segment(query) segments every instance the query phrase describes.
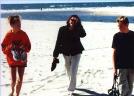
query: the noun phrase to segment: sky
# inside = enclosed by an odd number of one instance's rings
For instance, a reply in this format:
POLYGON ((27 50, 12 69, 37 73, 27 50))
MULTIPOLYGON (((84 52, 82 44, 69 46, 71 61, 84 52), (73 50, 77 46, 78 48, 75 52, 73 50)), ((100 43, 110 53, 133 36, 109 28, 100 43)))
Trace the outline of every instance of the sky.
POLYGON ((134 0, 0 0, 1 5, 2 4, 7 4, 18 3, 22 4, 20 3, 65 3, 68 2, 66 3, 71 2, 114 2, 127 1, 134 1, 134 0))

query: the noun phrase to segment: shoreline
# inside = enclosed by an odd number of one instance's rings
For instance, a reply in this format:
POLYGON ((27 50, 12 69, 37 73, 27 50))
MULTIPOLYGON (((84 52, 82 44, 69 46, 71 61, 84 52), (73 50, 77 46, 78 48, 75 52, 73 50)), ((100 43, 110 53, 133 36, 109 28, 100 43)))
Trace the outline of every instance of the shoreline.
POLYGON ((117 17, 121 15, 128 16, 129 18, 130 23, 134 23, 134 12, 133 14, 134 7, 104 7, 102 8, 82 8, 66 9, 67 8, 63 9, 54 9, 50 10, 52 9, 44 10, 44 8, 41 12, 41 10, 34 9, 36 10, 27 9, 29 10, 8 10, 4 12, 2 12, 1 17, 4 18, 5 18, 10 15, 18 14, 22 16, 23 18, 21 19, 28 20, 38 20, 43 21, 41 20, 54 21, 63 21, 67 20, 69 16, 73 14, 77 14, 81 19, 82 21, 87 22, 110 22, 114 23, 117 17))

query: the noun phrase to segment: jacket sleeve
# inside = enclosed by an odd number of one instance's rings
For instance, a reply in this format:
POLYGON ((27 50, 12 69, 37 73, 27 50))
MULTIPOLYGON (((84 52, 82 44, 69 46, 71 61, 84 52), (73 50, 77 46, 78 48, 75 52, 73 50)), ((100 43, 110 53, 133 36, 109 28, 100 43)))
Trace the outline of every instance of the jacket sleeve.
POLYGON ((28 52, 31 50, 31 43, 27 34, 25 32, 25 42, 24 47, 25 45, 25 51, 28 52))
POLYGON ((56 42, 55 48, 53 52, 53 57, 58 57, 61 52, 62 48, 62 33, 61 35, 62 31, 62 28, 60 28, 58 34, 56 42))
POLYGON ((86 35, 86 33, 83 27, 81 26, 79 30, 79 33, 80 37, 85 37, 86 35))
POLYGON ((11 42, 10 41, 10 37, 9 33, 7 33, 3 40, 1 44, 2 50, 4 54, 7 54, 11 51, 12 47, 13 47, 11 42))

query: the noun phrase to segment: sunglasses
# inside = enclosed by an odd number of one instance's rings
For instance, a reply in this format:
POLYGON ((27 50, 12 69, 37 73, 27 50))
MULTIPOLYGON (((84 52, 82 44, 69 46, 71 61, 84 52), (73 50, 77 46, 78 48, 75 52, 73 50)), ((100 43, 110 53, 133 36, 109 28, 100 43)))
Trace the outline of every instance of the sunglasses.
POLYGON ((116 20, 119 24, 120 22, 126 24, 128 24, 128 20, 125 18, 120 18, 116 20))

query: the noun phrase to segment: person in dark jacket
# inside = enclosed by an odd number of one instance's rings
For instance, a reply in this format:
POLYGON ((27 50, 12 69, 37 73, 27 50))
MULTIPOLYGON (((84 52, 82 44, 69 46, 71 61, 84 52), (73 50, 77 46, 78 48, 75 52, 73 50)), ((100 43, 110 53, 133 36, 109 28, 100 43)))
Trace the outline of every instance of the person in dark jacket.
POLYGON ((76 15, 72 15, 72 17, 71 15, 67 21, 67 25, 65 26, 60 27, 59 30, 59 31, 55 47, 53 54, 54 60, 57 59, 59 54, 62 53, 64 57, 65 61, 65 65, 70 82, 68 90, 70 94, 72 94, 76 87, 76 78, 78 67, 78 66, 82 52, 84 49, 84 48, 80 40, 80 38, 85 37, 86 35, 85 31, 81 23, 81 22, 80 18, 76 15))

